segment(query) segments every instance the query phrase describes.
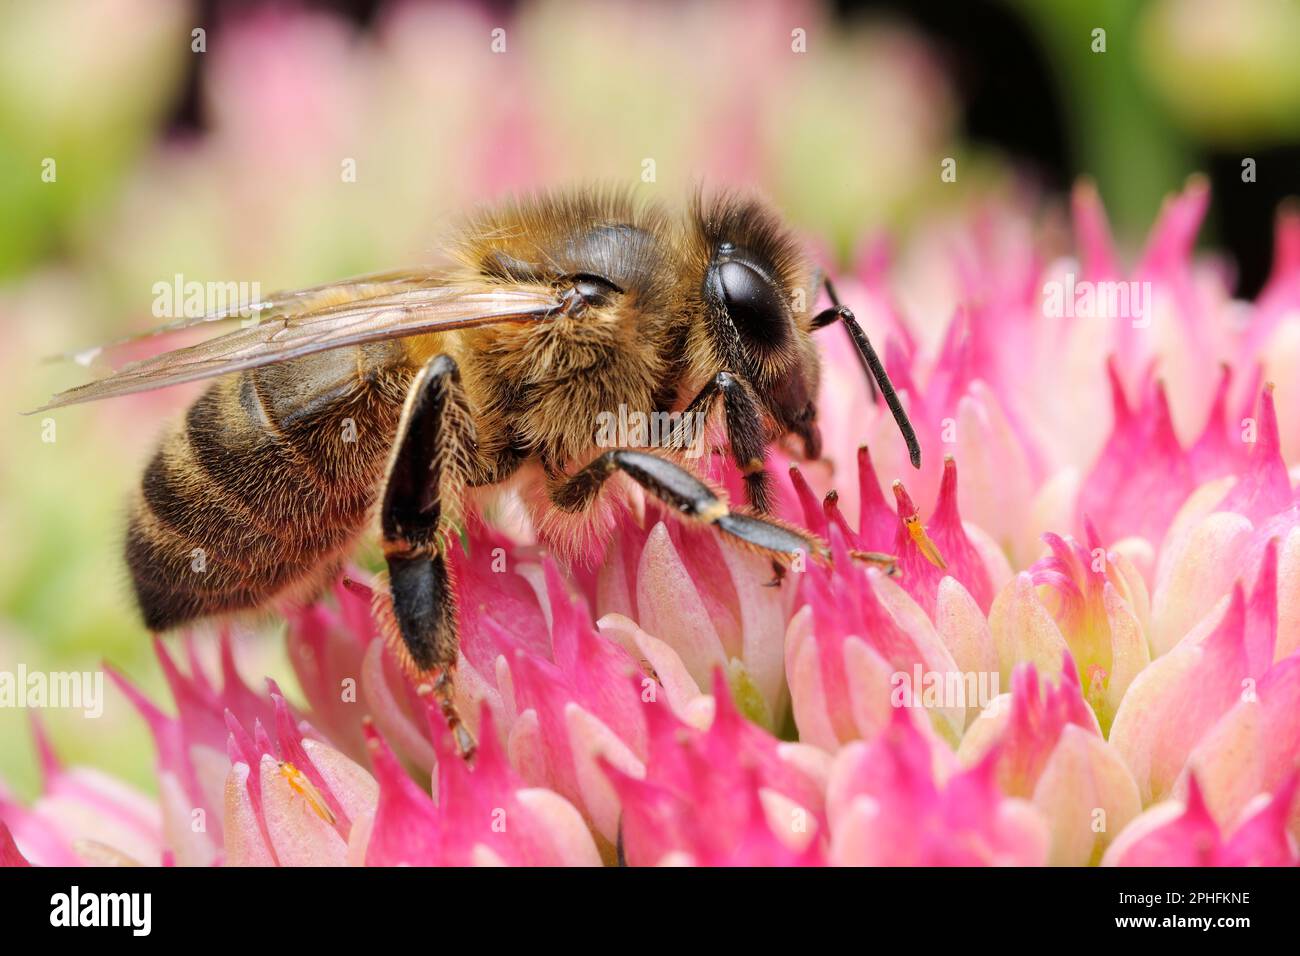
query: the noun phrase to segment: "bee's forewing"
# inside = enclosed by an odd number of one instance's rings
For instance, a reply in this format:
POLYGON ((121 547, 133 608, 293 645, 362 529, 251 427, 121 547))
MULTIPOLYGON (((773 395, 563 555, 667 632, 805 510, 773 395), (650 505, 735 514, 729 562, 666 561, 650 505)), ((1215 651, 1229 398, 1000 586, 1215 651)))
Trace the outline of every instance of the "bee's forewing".
POLYGON ((279 291, 255 301, 241 302, 226 309, 197 316, 190 316, 93 346, 50 356, 47 361, 69 361, 85 366, 119 348, 202 326, 234 321, 265 320, 278 315, 303 313, 327 304, 371 298, 438 282, 436 276, 427 269, 407 269, 366 275, 306 288, 279 291))
POLYGON ((209 378, 345 346, 498 322, 536 320, 558 312, 563 304, 553 291, 523 286, 516 287, 425 285, 363 298, 344 298, 346 286, 322 287, 295 309, 290 301, 274 316, 207 341, 128 364, 113 375, 60 393, 35 412, 209 378))

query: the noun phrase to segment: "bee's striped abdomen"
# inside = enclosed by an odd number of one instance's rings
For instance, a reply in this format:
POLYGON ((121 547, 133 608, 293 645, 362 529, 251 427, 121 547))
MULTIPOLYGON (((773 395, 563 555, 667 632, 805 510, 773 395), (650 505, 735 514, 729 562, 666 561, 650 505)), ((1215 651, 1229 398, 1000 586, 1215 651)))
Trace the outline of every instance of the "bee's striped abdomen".
POLYGON ((199 617, 257 607, 276 597, 315 586, 361 529, 380 484, 409 377, 399 345, 384 343, 331 351, 218 379, 191 407, 182 423, 165 439, 146 470, 131 516, 125 551, 139 605, 148 628, 161 631, 199 617))

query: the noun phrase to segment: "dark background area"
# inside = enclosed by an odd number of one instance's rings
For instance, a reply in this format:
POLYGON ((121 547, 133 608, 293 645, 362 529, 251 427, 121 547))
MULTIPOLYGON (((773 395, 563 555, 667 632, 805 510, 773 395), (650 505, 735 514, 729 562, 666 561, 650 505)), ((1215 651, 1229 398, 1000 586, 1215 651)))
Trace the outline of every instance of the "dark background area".
MULTIPOLYGON (((1053 73, 1032 33, 1013 8, 994 0, 834 0, 832 7, 840 19, 864 16, 889 17, 910 26, 929 39, 941 57, 961 98, 961 132, 973 143, 1001 151, 1049 190, 1064 191, 1085 171, 1077 168, 1069 152, 1065 132, 1067 120, 1055 89, 1053 73)), ((1247 185, 1241 182, 1241 152, 1202 151, 1197 167, 1209 176, 1215 198, 1209 226, 1214 244, 1227 250, 1238 266, 1238 295, 1252 298, 1263 285, 1271 268, 1274 219, 1277 207, 1285 198, 1300 195, 1300 145, 1280 145, 1249 150, 1258 163, 1259 181, 1247 185)), ((363 26, 372 21, 384 4, 382 0, 298 0, 291 6, 328 10, 363 26)), ((201 60, 193 59, 184 94, 175 107, 172 123, 177 130, 202 128, 197 72, 201 60)), ((211 34, 219 32, 223 18, 277 4, 248 0, 200 0, 200 18, 211 34)), ((482 6, 507 11, 518 5, 510 0, 488 0, 482 6)), ((1182 184, 1170 183, 1171 191, 1182 184)))

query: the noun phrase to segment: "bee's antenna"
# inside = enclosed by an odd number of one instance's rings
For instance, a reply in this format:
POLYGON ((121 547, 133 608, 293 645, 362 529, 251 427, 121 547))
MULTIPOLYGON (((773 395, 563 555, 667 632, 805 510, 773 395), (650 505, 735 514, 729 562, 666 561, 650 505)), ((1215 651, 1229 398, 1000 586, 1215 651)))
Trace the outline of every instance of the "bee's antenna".
MULTIPOLYGON (((815 317, 813 326, 814 330, 841 318, 841 312, 843 308, 833 285, 827 273, 820 270, 817 275, 816 284, 824 287, 832 303, 832 309, 826 311, 815 317)), ((859 347, 855 351, 863 370, 868 385, 872 403, 876 404, 879 400, 879 391, 877 387, 872 368, 867 359, 865 352, 859 347)))
POLYGON ((823 284, 833 306, 813 318, 812 329, 818 329, 840 320, 849 332, 865 371, 875 401, 877 384, 904 438, 913 467, 920 469, 921 459, 921 450, 913 427, 880 359, 851 309, 841 304, 829 276, 823 276, 823 284))

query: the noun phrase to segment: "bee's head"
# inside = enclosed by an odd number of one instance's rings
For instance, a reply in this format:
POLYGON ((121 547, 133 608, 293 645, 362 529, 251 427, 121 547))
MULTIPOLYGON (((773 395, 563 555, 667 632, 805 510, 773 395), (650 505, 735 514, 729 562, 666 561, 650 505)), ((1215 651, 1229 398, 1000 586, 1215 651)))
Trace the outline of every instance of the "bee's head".
POLYGON ((801 437, 806 458, 820 457, 820 435, 817 429, 815 403, 820 375, 819 356, 810 334, 810 307, 816 296, 811 270, 795 237, 770 210, 757 201, 725 197, 710 202, 698 201, 693 208, 688 247, 692 264, 687 277, 689 306, 706 320, 692 328, 689 354, 701 367, 718 365, 745 378, 769 413, 778 433, 801 437))

